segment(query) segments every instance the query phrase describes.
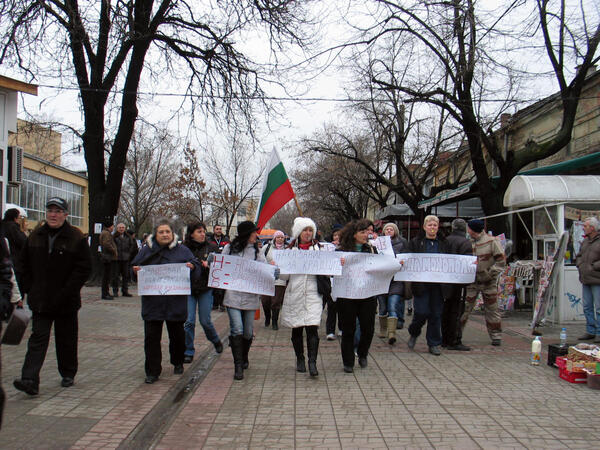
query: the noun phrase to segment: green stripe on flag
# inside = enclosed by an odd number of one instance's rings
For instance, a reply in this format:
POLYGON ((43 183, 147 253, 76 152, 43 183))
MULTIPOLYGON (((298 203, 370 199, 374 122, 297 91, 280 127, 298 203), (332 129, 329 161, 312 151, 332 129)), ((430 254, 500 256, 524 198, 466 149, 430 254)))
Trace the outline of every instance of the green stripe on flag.
POLYGON ((261 211, 267 200, 271 196, 275 190, 288 180, 286 172, 282 162, 279 162, 270 172, 268 175, 266 186, 261 198, 261 204, 260 202, 259 212, 261 211))

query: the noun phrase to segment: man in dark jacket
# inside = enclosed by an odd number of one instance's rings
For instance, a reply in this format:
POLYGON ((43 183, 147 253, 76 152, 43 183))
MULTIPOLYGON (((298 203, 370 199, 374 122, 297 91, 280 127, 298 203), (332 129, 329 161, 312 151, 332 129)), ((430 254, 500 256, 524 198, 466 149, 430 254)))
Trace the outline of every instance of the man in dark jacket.
POLYGON ((48 347, 52 325, 54 322, 56 353, 59 373, 62 377, 61 386, 66 387, 72 386, 77 372, 78 311, 81 306, 80 290, 91 273, 91 259, 87 241, 82 233, 66 221, 68 214, 68 204, 63 198, 51 197, 46 204, 46 223, 36 228, 27 239, 20 260, 20 268, 23 278, 22 292, 27 294, 27 300, 32 313, 32 330, 22 371, 22 377, 14 381, 14 387, 31 395, 37 395, 39 390, 39 374, 43 364, 48 347))
POLYGON ((584 220, 584 228, 585 238, 582 243, 580 251, 576 259, 576 263, 579 273, 579 279, 582 284, 583 309, 586 320, 586 332, 577 339, 582 340, 587 340, 596 339, 593 341, 600 344, 600 221, 595 216, 584 220))
MULTIPOLYGON (((410 284, 414 298, 414 313, 412 322, 408 329, 410 336, 408 343, 409 349, 413 350, 424 323, 427 322, 426 338, 430 353, 437 356, 441 354, 440 346, 442 342, 441 329, 441 319, 444 301, 441 283, 414 282, 410 284)), ((423 228, 425 232, 425 236, 415 238, 409 242, 409 253, 449 253, 447 241, 438 233, 439 227, 439 220, 435 215, 425 216, 423 228)))
MULTIPOLYGON (((462 334, 460 324, 460 318, 464 309, 464 304, 463 293, 466 285, 456 284, 448 284, 444 286, 444 296, 445 298, 442 316, 442 346, 446 347, 450 350, 469 351, 470 348, 462 344, 462 334)), ((449 253, 463 255, 472 255, 472 245, 470 240, 466 237, 467 233, 467 224, 463 219, 457 218, 452 223, 452 230, 451 234, 447 236, 448 248, 449 253)))
POLYGON ((137 254, 137 245, 126 231, 126 227, 123 223, 119 223, 116 228, 116 232, 113 238, 118 252, 116 267, 113 280, 113 296, 118 297, 119 277, 121 277, 122 283, 122 293, 124 297, 133 297, 128 291, 129 264, 135 254, 137 254))
POLYGON ((107 220, 99 237, 99 242, 101 249, 101 260, 103 264, 103 272, 101 292, 101 298, 104 300, 113 300, 113 296, 110 295, 109 288, 115 274, 118 256, 118 250, 112 234, 114 227, 112 220, 107 220))

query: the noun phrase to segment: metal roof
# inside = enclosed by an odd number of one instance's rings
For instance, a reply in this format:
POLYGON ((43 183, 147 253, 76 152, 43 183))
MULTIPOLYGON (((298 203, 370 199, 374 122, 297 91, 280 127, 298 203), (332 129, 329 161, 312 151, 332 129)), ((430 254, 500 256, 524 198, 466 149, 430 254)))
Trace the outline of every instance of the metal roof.
POLYGON ((517 175, 511 181, 504 195, 503 203, 506 208, 517 208, 556 202, 600 203, 600 176, 596 175, 517 175))

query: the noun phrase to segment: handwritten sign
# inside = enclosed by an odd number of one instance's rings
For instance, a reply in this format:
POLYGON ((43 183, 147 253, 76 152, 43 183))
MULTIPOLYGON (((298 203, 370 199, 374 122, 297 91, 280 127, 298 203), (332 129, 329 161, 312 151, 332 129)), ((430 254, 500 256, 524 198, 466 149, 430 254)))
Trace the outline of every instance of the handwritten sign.
POLYGON ((183 263, 179 264, 145 265, 137 272, 138 284, 138 295, 190 295, 191 291, 190 284, 190 269, 183 263))
POLYGON ((275 266, 261 262, 230 255, 214 254, 214 258, 210 268, 208 285, 209 287, 256 294, 262 295, 273 296, 275 292, 274 282, 275 278, 275 266))
POLYGON ((377 295, 388 293, 390 282, 392 277, 400 268, 398 261, 388 255, 359 253, 343 253, 345 260, 341 276, 334 276, 332 282, 332 297, 336 298, 340 297, 354 299, 368 298, 377 295))
POLYGON ((399 259, 404 261, 403 269, 395 275, 394 280, 399 281, 447 283, 467 284, 475 281, 477 256, 447 254, 427 253, 403 253, 396 256, 399 259))
POLYGON ((320 242, 320 244, 322 247, 321 251, 328 251, 332 252, 336 250, 336 246, 332 243, 326 242, 320 242))
POLYGON ((322 275, 342 275, 341 256, 341 252, 315 251, 303 251, 302 250, 273 250, 273 259, 279 268, 282 274, 299 274, 322 275))
POLYGON ((376 239, 370 240, 369 242, 372 246, 376 247, 379 253, 387 255, 394 257, 394 253, 392 245, 390 236, 380 236, 376 239))

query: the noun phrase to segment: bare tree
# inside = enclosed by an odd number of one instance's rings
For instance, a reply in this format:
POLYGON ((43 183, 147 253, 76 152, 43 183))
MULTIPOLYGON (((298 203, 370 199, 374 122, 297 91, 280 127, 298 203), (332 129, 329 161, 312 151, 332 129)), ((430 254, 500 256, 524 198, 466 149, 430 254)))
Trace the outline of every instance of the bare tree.
POLYGON ((272 229, 280 230, 287 235, 290 235, 294 219, 299 216, 298 210, 294 204, 289 203, 275 213, 273 217, 268 221, 268 227, 272 229))
POLYGON ((137 126, 129 148, 119 211, 119 216, 138 234, 143 226, 154 213, 155 216, 159 208, 167 199, 171 182, 176 176, 179 163, 176 156, 180 150, 179 145, 174 137, 163 127, 154 127, 145 122, 137 126))
POLYGON ((485 212, 492 215, 503 210, 502 199, 505 190, 513 176, 528 164, 555 154, 567 144, 571 138, 575 114, 587 72, 598 60, 597 49, 600 38, 600 24, 592 2, 579 2, 574 8, 571 3, 562 1, 557 5, 547 0, 536 0, 537 16, 533 23, 509 21, 503 30, 503 22, 517 9, 520 13, 531 3, 514 1, 492 15, 478 14, 477 7, 481 5, 473 0, 452 0, 444 2, 415 1, 411 3, 385 0, 374 0, 379 7, 375 26, 365 29, 364 43, 386 45, 386 37, 399 34, 412 36, 420 42, 417 53, 406 64, 419 69, 411 81, 385 79, 375 74, 373 80, 382 90, 399 92, 407 101, 435 106, 444 110, 462 129, 469 150, 470 158, 485 212), (525 150, 504 152, 499 137, 493 130, 503 112, 515 104, 518 85, 515 81, 517 72, 510 63, 519 49, 527 46, 529 52, 540 49, 540 41, 547 54, 559 85, 563 112, 561 127, 550 140, 542 143, 530 141, 525 150), (568 81, 566 64, 579 62, 579 71, 568 81), (494 50, 499 42, 509 42, 502 55, 494 50), (499 181, 493 182, 491 175, 494 164, 500 172, 499 181), (515 33, 519 33, 521 41, 517 43, 515 33), (431 65, 423 66, 426 61, 431 65))
POLYGON ((9 64, 29 75, 30 79, 53 79, 60 85, 76 84, 82 109, 83 123, 82 141, 89 178, 90 212, 90 235, 93 231, 93 224, 117 213, 127 154, 134 129, 142 86, 153 87, 167 78, 173 86, 185 85, 183 91, 207 112, 234 117, 237 124, 250 123, 258 98, 262 98, 262 85, 275 68, 272 64, 266 71, 243 53, 241 47, 253 31, 264 30, 273 51, 280 50, 287 44, 303 44, 300 26, 306 23, 308 15, 303 3, 295 0, 226 0, 215 2, 193 2, 185 0, 34 0, 11 0, 3 3, 0 9, 0 64, 9 64), (118 109, 109 110, 110 105, 118 105, 118 109), (107 141, 111 142, 110 148, 104 148, 107 141))
POLYGON ((249 144, 234 132, 223 148, 211 144, 211 149, 206 149, 203 158, 204 168, 211 187, 211 193, 208 203, 212 210, 211 218, 214 223, 224 220, 226 228, 226 234, 228 234, 240 207, 249 201, 255 189, 261 181, 263 168, 256 165, 256 156, 252 154, 252 150, 249 144))

